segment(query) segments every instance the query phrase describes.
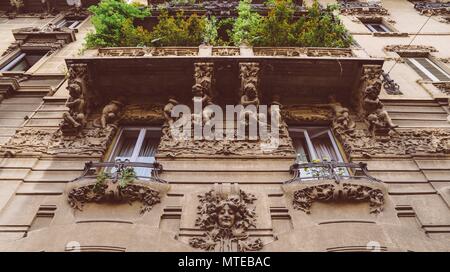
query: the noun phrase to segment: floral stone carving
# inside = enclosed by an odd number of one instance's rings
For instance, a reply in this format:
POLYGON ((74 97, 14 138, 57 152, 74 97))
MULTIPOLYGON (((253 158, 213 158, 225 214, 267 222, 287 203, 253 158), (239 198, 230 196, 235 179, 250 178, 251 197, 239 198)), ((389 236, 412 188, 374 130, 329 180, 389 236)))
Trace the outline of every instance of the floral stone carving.
POLYGON ((377 214, 383 211, 385 200, 384 196, 385 194, 382 184, 373 182, 365 182, 357 181, 336 183, 335 181, 314 181, 310 182, 302 182, 302 184, 295 184, 285 185, 287 189, 284 190, 290 192, 291 190, 293 207, 310 215, 312 204, 317 201, 324 202, 340 201, 357 202, 361 202, 365 201, 369 202, 370 209, 370 213, 377 214))
POLYGON ((241 190, 228 194, 221 193, 215 190, 212 190, 204 194, 199 195, 200 203, 198 207, 198 217, 196 221, 196 226, 200 227, 204 232, 204 236, 191 238, 189 242, 192 247, 202 249, 206 251, 215 251, 224 252, 237 251, 239 252, 260 250, 263 246, 262 239, 249 239, 248 228, 255 227, 256 217, 254 209, 249 206, 257 199, 254 195, 241 190))
POLYGON ((142 203, 140 210, 140 214, 150 211, 155 204, 160 203, 161 199, 161 193, 166 190, 167 184, 160 184, 153 182, 134 180, 126 184, 122 184, 112 179, 106 179, 101 182, 88 180, 73 183, 75 187, 69 190, 67 199, 70 206, 75 209, 82 211, 83 207, 86 203, 127 203, 131 205, 133 202, 138 201, 142 203))

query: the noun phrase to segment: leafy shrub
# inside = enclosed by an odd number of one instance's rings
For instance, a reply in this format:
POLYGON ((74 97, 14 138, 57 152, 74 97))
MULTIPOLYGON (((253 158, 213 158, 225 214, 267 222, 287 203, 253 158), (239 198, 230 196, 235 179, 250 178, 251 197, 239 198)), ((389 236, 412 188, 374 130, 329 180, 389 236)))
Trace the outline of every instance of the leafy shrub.
POLYGON ((154 45, 159 46, 197 46, 204 42, 204 36, 206 32, 206 28, 208 24, 208 20, 204 17, 200 17, 195 14, 192 15, 186 19, 182 11, 175 16, 170 16, 166 10, 162 10, 158 19, 159 21, 150 34, 154 45))
MULTIPOLYGON (((269 14, 265 18, 251 9, 251 0, 241 0, 238 7, 238 14, 237 18, 218 20, 214 17, 209 18, 194 14, 188 17, 181 12, 174 16, 170 15, 167 10, 162 9, 158 18, 158 23, 151 32, 135 24, 135 20, 142 20, 150 15, 149 10, 136 4, 128 4, 121 0, 103 0, 98 5, 88 8, 94 15, 91 20, 97 32, 88 34, 86 42, 86 48, 101 47, 134 46, 197 46, 203 43, 209 45, 225 45, 282 46, 317 47, 349 47, 353 41, 342 24, 333 14, 338 6, 329 6, 325 9, 321 9, 319 3, 315 0, 308 10, 307 15, 299 18, 294 17, 295 7, 291 0, 267 0, 270 7, 269 14)), ((187 2, 191 0, 178 0, 187 2)))
MULTIPOLYGON (((129 46, 124 41, 129 32, 124 32, 124 28, 128 31, 132 29, 131 24, 132 25, 135 19, 143 19, 148 16, 151 16, 149 10, 134 3, 130 5, 123 0, 103 0, 98 5, 90 6, 89 11, 93 13, 92 19, 92 23, 94 26, 96 31, 88 34, 86 38, 86 47, 90 48, 97 47, 106 47, 129 46)), ((142 29, 136 31, 140 32, 145 31, 142 29)), ((135 33, 131 33, 133 36, 135 33)))
POLYGON ((262 16, 255 12, 251 10, 251 0, 241 0, 238 7, 238 16, 235 21, 230 35, 232 42, 236 45, 244 45, 242 44, 250 45, 254 44, 255 40, 260 38, 262 25, 262 16))

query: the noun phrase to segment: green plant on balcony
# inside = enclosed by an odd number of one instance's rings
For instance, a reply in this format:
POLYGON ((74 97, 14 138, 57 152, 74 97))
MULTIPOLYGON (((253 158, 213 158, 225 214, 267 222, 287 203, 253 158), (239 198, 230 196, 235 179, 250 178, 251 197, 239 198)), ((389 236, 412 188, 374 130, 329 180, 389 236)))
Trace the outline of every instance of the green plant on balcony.
MULTIPOLYGON (((342 48, 351 46, 352 38, 338 19, 333 14, 337 7, 331 4, 325 9, 321 9, 319 3, 315 0, 311 6, 307 8, 307 14, 297 19, 294 17, 295 11, 295 7, 291 0, 269 0, 268 4, 270 7, 268 15, 257 20, 246 20, 250 26, 245 27, 248 29, 258 29, 255 31, 248 31, 246 41, 255 46, 288 46, 311 47, 337 47, 342 48)), ((250 18, 257 13, 245 8, 244 18, 250 18), (250 13, 254 15, 246 14, 250 13)), ((237 23, 241 14, 240 12, 235 24, 234 33, 238 33, 243 32, 236 28, 237 23)), ((235 43, 240 44, 243 42, 238 39, 232 39, 235 43)))
MULTIPOLYGON (((158 18, 158 24, 155 26, 150 34, 152 46, 197 46, 204 43, 207 26, 210 25, 209 20, 205 17, 194 14, 186 18, 182 12, 178 12, 176 16, 170 16, 167 11, 163 9, 158 18)), ((210 36, 209 38, 213 38, 214 35, 210 36)))
POLYGON ((98 5, 90 6, 89 11, 93 14, 92 19, 92 23, 95 27, 95 31, 88 34, 86 38, 86 48, 105 47, 130 46, 132 45, 128 43, 131 38, 129 36, 133 37, 139 34, 145 35, 146 30, 141 27, 136 27, 133 25, 135 20, 141 20, 151 15, 150 14, 149 10, 135 3, 129 4, 122 0, 103 0, 98 5))
POLYGON ((124 188, 133 182, 136 178, 136 174, 133 168, 131 167, 127 167, 121 170, 120 175, 118 182, 119 182, 118 185, 120 188, 124 188))
POLYGON ((186 16, 181 12, 171 16, 165 7, 161 9, 157 24, 150 31, 141 26, 136 26, 136 22, 150 16, 149 10, 137 4, 129 4, 122 0, 103 0, 98 5, 88 8, 93 13, 92 22, 96 30, 87 35, 86 48, 129 46, 197 46, 201 44, 214 45, 236 45, 264 46, 335 47, 342 48, 351 46, 352 39, 344 27, 334 14, 336 7, 332 5, 323 10, 316 0, 308 7, 307 14, 298 18, 295 14, 295 7, 291 0, 268 0, 269 12, 267 16, 262 16, 252 9, 250 0, 241 0, 238 7, 238 17, 219 20, 213 17, 200 16, 196 14, 186 16))
POLYGON ((251 10, 251 0, 241 0, 238 7, 238 16, 235 20, 233 27, 229 34, 232 42, 236 45, 253 45, 257 39, 260 39, 261 35, 264 35, 261 30, 263 26, 262 25, 263 17, 257 13, 251 10))

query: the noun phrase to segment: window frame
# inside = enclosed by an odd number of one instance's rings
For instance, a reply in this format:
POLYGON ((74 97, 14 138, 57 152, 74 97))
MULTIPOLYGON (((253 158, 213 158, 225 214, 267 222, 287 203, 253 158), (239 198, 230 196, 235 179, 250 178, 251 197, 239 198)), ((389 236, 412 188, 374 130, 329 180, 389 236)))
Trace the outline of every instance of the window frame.
POLYGON ((36 65, 42 61, 42 59, 51 55, 50 52, 54 53, 50 50, 43 50, 41 49, 37 50, 27 49, 25 50, 21 48, 19 48, 8 54, 3 58, 0 59, 0 73, 7 74, 20 74, 28 72, 31 69, 36 65), (41 52, 43 53, 41 57, 33 64, 25 70, 17 71, 10 70, 11 68, 15 66, 30 54, 36 53, 37 52, 41 52), (6 68, 10 68, 7 71, 6 68))
MULTIPOLYGON (((308 149, 307 152, 308 152, 310 156, 312 161, 320 159, 319 158, 313 145, 312 141, 315 137, 320 136, 326 133, 327 134, 333 148, 334 152, 335 152, 338 159, 338 162, 345 162, 340 150, 337 144, 334 136, 330 128, 325 126, 324 127, 320 126, 315 127, 311 126, 294 126, 289 128, 289 132, 303 132, 308 149), (314 135, 315 136, 311 137, 307 130, 311 128, 322 128, 325 130, 324 131, 314 135)), ((292 138, 291 134, 290 137, 292 138)))
POLYGON ((364 25, 373 33, 385 33, 394 32, 386 26, 385 26, 383 22, 363 22, 364 25), (385 31, 379 31, 372 26, 373 25, 377 25, 385 31))
MULTIPOLYGON (((408 61, 412 64, 424 74, 429 78, 422 78, 425 80, 430 80, 433 82, 444 82, 438 78, 431 72, 427 69, 420 63, 415 59, 418 58, 422 58, 424 59, 440 72, 445 75, 447 76, 448 80, 444 80, 446 81, 450 81, 450 73, 449 73, 443 69, 432 59, 431 59, 429 55, 427 56, 415 56, 407 57, 408 61)), ((408 62, 407 61, 408 66, 410 66, 408 62)), ((414 70, 412 66, 410 68, 414 70)), ((419 76, 421 76, 420 73, 419 76)))
POLYGON ((130 158, 130 162, 136 162, 137 158, 139 157, 139 153, 142 147, 146 134, 147 131, 150 131, 161 132, 161 128, 153 126, 140 127, 132 126, 130 127, 123 127, 121 128, 116 141, 111 152, 110 159, 109 161, 115 161, 118 146, 119 146, 122 136, 123 135, 125 131, 139 131, 138 137, 136 141, 136 143, 133 149, 133 152, 130 158))

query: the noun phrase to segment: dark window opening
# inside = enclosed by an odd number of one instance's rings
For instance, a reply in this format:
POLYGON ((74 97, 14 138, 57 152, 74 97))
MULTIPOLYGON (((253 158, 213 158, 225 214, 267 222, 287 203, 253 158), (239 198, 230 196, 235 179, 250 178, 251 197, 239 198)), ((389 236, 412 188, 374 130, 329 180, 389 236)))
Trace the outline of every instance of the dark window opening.
POLYGON ((36 52, 22 52, 9 62, 0 69, 0 72, 8 71, 21 72, 27 71, 30 68, 49 52, 47 51, 38 51, 36 52))

